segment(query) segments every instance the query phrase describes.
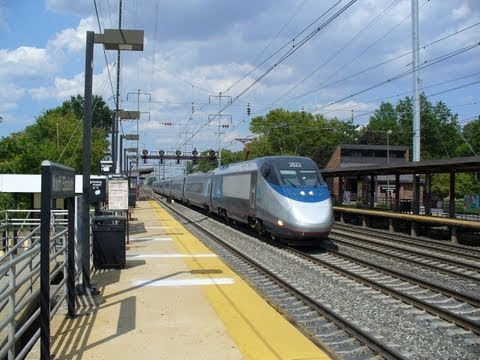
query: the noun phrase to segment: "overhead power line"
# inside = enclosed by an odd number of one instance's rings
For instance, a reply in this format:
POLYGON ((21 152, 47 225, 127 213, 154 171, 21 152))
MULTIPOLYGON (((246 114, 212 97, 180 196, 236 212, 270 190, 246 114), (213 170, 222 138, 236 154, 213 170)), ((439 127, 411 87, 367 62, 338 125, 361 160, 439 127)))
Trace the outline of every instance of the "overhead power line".
MULTIPOLYGON (((321 107, 315 109, 316 112, 330 106, 341 102, 381 86, 394 81, 412 73, 415 69, 410 69, 399 74, 393 77, 359 91, 344 97, 336 100, 328 104, 321 107)), ((445 54, 430 61, 426 61, 422 64, 418 66, 417 71, 431 66, 468 51, 478 47, 480 43, 476 43, 460 49, 459 49, 449 53, 445 54)))
POLYGON ((344 6, 319 26, 301 39, 297 44, 292 45, 292 47, 285 53, 268 69, 259 77, 255 80, 228 103, 220 109, 216 115, 212 117, 209 121, 193 134, 190 138, 186 139, 186 142, 190 140, 199 133, 201 129, 208 125, 225 110, 229 107, 235 102, 249 90, 258 83, 271 72, 279 66, 284 61, 298 50, 316 35, 334 20, 344 12, 352 5, 357 1, 355 0, 351 0, 344 6))

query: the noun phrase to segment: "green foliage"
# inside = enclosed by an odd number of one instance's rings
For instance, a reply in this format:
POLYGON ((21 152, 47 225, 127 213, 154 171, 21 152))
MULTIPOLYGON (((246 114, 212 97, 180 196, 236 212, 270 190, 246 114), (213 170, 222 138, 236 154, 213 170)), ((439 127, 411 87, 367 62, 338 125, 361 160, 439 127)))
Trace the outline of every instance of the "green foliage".
MULTIPOLYGON (((113 117, 112 112, 107 105, 103 99, 103 98, 95 94, 92 98, 92 128, 98 128, 103 129, 109 131, 111 128, 113 117)), ((80 95, 75 96, 71 96, 69 100, 64 102, 61 107, 60 107, 51 111, 60 111, 62 115, 73 114, 77 120, 82 120, 84 115, 84 98, 80 95)))
MULTIPOLYGON (((35 123, 27 127, 22 131, 1 139, 0 144, 0 173, 21 174, 40 174, 42 160, 48 160, 74 168, 77 173, 81 173, 83 161, 82 155, 83 147, 83 140, 82 135, 83 123, 74 109, 66 101, 61 107, 45 111, 42 115, 37 118, 35 123)), ((91 148, 91 173, 98 173, 100 160, 104 157, 108 147, 107 138, 107 131, 103 128, 94 127, 92 131, 91 148)))
MULTIPOLYGON (((462 197, 466 195, 477 194, 480 192, 480 186, 479 182, 476 178, 475 173, 455 173, 455 192, 457 197, 462 197)), ((450 174, 444 173, 439 174, 432 175, 432 180, 431 189, 432 193, 441 197, 447 197, 449 194, 450 174)))
POLYGON ((480 115, 475 120, 468 123, 464 126, 462 132, 463 136, 466 141, 457 148, 457 152, 458 156, 480 156, 480 115))
POLYGON ((340 143, 352 142, 356 135, 356 126, 349 122, 344 122, 334 118, 329 120, 320 115, 313 115, 308 113, 296 112, 292 112, 282 109, 274 109, 265 116, 256 117, 251 120, 250 127, 250 131, 258 136, 253 141, 249 143, 249 159, 262 156, 277 155, 304 155, 312 158, 323 167, 327 163, 334 149, 340 143))
MULTIPOLYGON (((212 160, 208 159, 199 159, 198 164, 194 164, 190 160, 187 164, 186 169, 187 174, 198 172, 207 172, 214 169, 218 166, 218 160, 216 159, 212 160)), ((221 156, 222 165, 227 165, 231 163, 239 162, 244 160, 242 151, 234 152, 227 149, 222 149, 221 156)), ((201 157, 208 157, 209 153, 214 150, 210 149, 210 150, 205 151, 200 154, 201 157)))

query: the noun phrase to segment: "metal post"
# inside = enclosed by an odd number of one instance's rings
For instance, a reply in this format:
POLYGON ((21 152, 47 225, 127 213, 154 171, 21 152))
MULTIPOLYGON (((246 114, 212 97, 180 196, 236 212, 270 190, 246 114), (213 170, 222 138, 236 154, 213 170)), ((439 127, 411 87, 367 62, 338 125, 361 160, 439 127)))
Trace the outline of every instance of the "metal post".
POLYGON ((83 173, 82 196, 82 272, 83 286, 85 290, 90 287, 90 213, 89 215, 90 205, 89 185, 90 181, 90 158, 92 115, 92 94, 93 60, 94 32, 87 30, 86 37, 86 49, 85 72, 84 116, 83 133, 84 144, 83 145, 83 173))
POLYGON ((75 317, 75 233, 75 197, 70 197, 66 199, 67 201, 68 218, 67 261, 67 295, 68 315, 71 319, 75 317))
POLYGON ((218 167, 222 166, 221 165, 221 149, 222 151, 221 144, 221 111, 222 95, 220 91, 219 96, 219 102, 218 129, 218 155, 217 153, 218 167))
POLYGON ((112 168, 115 169, 115 164, 116 156, 115 158, 116 148, 115 140, 116 136, 116 111, 113 111, 112 114, 111 134, 111 152, 112 168))
MULTIPOLYGON (((390 209, 390 191, 389 186, 390 182, 389 180, 390 174, 387 174, 387 209, 390 209)), ((387 133, 387 166, 391 165, 390 164, 389 144, 389 136, 392 132, 392 130, 388 130, 387 133)))
POLYGON ((51 167, 47 166, 42 166, 41 173, 41 219, 40 242, 40 331, 40 359, 45 360, 50 359, 50 228, 51 206, 51 167))
MULTIPOLYGON (((117 61, 116 76, 117 74, 116 82, 116 86, 115 109, 115 130, 116 128, 115 135, 115 155, 113 165, 115 170, 115 174, 119 174, 120 168, 119 162, 118 143, 119 116, 118 115, 119 111, 120 91, 120 84, 121 62, 121 51, 119 48, 117 51, 117 61)), ((121 0, 119 2, 119 15, 118 28, 121 29, 122 21, 122 17, 123 1, 121 0)))
POLYGON ((412 101, 413 111, 413 162, 420 161, 420 130, 421 126, 420 121, 420 108, 419 85, 419 77, 418 73, 419 61, 419 29, 418 6, 418 0, 412 0, 412 53, 413 87, 413 97, 412 101))
POLYGON ((123 153, 123 143, 124 135, 120 135, 120 149, 119 153, 120 159, 119 164, 120 162, 120 168, 119 172, 121 175, 123 168, 122 170, 123 161, 123 157, 122 159, 123 153))

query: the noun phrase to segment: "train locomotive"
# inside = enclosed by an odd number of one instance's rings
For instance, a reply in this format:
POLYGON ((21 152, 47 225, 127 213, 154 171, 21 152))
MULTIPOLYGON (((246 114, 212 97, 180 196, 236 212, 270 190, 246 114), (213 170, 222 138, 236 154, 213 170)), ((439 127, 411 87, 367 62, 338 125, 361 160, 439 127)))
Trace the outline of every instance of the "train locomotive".
POLYGON ((310 158, 295 156, 269 156, 220 167, 207 173, 197 173, 160 181, 153 184, 154 191, 168 198, 207 210, 233 222, 238 222, 248 225, 261 234, 268 234, 271 238, 293 244, 308 243, 328 237, 333 223, 333 209, 329 190, 316 164, 310 158))

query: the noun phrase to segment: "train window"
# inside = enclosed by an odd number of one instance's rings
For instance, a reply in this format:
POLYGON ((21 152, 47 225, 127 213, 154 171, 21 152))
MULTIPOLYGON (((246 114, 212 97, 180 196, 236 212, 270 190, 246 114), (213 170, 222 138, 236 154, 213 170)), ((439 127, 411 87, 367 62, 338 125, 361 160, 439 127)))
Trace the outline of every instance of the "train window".
POLYGON ((279 180, 276 173, 272 168, 270 164, 263 164, 260 171, 261 175, 265 178, 266 181, 272 184, 279 184, 279 180))
POLYGON ((322 184, 323 183, 323 179, 319 176, 317 172, 312 170, 313 171, 300 171, 300 175, 303 182, 305 186, 318 186, 322 184))
POLYGON ((321 176, 314 170, 280 170, 281 177, 284 184, 288 186, 319 186, 323 184, 323 180, 321 176))
POLYGON ((293 170, 282 170, 281 168, 280 173, 283 181, 285 185, 296 186, 297 186, 301 185, 300 180, 297 175, 297 171, 293 170))

